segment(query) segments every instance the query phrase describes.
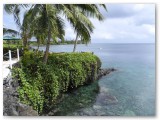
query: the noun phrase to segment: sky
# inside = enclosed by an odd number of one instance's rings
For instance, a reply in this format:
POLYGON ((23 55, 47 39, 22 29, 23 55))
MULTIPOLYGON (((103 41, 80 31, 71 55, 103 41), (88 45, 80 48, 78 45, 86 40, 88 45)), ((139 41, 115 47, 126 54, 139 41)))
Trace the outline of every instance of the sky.
MULTIPOLYGON (((99 21, 92 18, 91 19, 92 22, 95 28, 93 33, 91 35, 91 43, 155 43, 155 4, 119 4, 115 3, 117 4, 106 4, 107 9, 107 13, 104 9, 100 9, 102 14, 104 15, 105 19, 103 22, 99 22, 99 21)), ((3 25, 4 27, 13 29, 17 30, 17 28, 12 15, 7 14, 4 10, 3 13, 3 25)), ((65 38, 68 39, 75 39, 76 35, 73 30, 70 26, 66 19, 66 23, 65 27, 66 33, 65 38)), ((22 10, 21 15, 20 17, 22 22, 24 11, 26 10, 22 10)))

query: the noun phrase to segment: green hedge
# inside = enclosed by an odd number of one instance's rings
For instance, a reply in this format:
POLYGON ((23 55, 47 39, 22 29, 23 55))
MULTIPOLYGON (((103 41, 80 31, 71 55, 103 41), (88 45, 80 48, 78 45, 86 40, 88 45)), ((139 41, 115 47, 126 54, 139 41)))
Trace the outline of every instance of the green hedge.
POLYGON ((20 99, 22 102, 33 106, 33 108, 37 110, 41 114, 45 108, 49 108, 52 104, 56 104, 56 101, 62 94, 63 93, 76 88, 80 86, 85 84, 89 84, 96 80, 97 72, 98 68, 100 68, 101 64, 101 63, 98 57, 90 53, 55 53, 49 54, 49 59, 47 64, 43 64, 42 60, 44 55, 40 52, 35 52, 27 51, 29 52, 25 52, 23 58, 22 56, 21 64, 21 68, 17 68, 19 67, 13 69, 14 77, 19 80, 20 86, 18 90, 20 99))

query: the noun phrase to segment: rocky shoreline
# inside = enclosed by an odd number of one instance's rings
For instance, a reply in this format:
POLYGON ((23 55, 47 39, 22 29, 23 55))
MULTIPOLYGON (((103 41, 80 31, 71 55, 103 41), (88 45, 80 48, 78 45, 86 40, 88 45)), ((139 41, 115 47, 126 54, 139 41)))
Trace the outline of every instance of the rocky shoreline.
POLYGON ((111 73, 112 72, 117 71, 117 69, 113 68, 110 68, 106 69, 99 69, 97 79, 99 80, 101 77, 106 76, 106 75, 111 73))
POLYGON ((33 110, 32 107, 27 105, 23 104, 19 101, 17 89, 19 85, 17 81, 18 80, 14 80, 10 77, 12 76, 8 76, 4 81, 3 79, 3 115, 6 116, 38 116, 38 115, 37 111, 33 110))
MULTIPOLYGON (((3 80, 3 115, 6 116, 38 116, 38 115, 37 111, 33 110, 32 107, 21 103, 19 100, 18 96, 17 89, 19 85, 17 80, 14 80, 10 77, 12 76, 8 76, 7 78, 3 80)), ((116 69, 112 68, 108 68, 110 69, 99 69, 97 77, 98 80, 102 77, 114 71, 116 71, 116 69)))

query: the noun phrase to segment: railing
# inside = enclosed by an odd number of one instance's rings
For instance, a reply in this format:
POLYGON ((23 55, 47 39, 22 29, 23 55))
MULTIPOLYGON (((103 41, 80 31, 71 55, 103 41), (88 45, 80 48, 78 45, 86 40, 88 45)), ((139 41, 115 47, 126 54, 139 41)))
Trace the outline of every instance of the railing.
POLYGON ((9 59, 9 65, 12 70, 12 53, 16 53, 17 51, 17 59, 19 62, 19 49, 17 48, 18 49, 13 51, 9 50, 9 52, 5 53, 3 56, 3 58, 5 58, 9 59))

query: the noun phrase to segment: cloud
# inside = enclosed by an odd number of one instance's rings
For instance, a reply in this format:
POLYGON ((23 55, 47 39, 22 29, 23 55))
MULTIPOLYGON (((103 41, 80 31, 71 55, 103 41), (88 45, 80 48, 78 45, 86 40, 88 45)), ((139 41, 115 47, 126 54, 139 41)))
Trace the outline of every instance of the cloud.
POLYGON ((134 4, 106 4, 107 8, 107 11, 109 12, 105 13, 105 12, 102 8, 101 10, 103 14, 103 16, 104 14, 106 18, 110 19, 119 18, 123 18, 133 16, 135 13, 136 15, 136 10, 138 9, 134 8, 133 9, 134 4))
MULTIPOLYGON (((145 4, 147 5, 143 5, 143 8, 142 6, 140 11, 141 12, 137 12, 137 14, 133 16, 134 21, 135 25, 152 24, 151 25, 155 24, 155 5, 153 4, 145 4)), ((140 8, 135 7, 138 9, 140 9, 140 8)))
POLYGON ((110 33, 105 33, 101 35, 102 38, 107 39, 113 39, 114 38, 112 34, 110 33))
POLYGON ((70 40, 73 39, 77 38, 76 37, 76 35, 71 27, 68 25, 69 26, 65 29, 66 31, 65 37, 70 40))
MULTIPOLYGON (((112 35, 112 38, 104 39, 98 41, 104 42, 119 43, 148 43, 155 42, 155 5, 153 4, 110 4, 108 5, 107 6, 108 12, 108 16, 104 22, 100 24, 98 21, 94 20, 92 20, 96 28, 94 31, 94 36, 93 38, 102 38, 101 35, 102 37, 104 33, 112 35)), ((93 39, 92 42, 98 42, 94 39, 93 39)))
MULTIPOLYGON (((97 42, 106 43, 154 43, 155 41, 155 5, 153 4, 106 4, 108 12, 105 12, 105 10, 101 9, 102 14, 104 15, 106 19, 102 22, 97 21, 99 20, 91 19, 95 27, 94 32, 91 36, 92 40, 90 41, 93 43, 97 42)), ((14 21, 11 15, 4 14, 3 18, 4 24, 3 22, 4 25, 9 27, 10 28, 16 28, 15 25, 14 21)), ((65 19, 66 26, 65 29, 66 29, 66 33, 65 38, 68 39, 75 39, 76 35, 68 22, 67 23, 65 19)))
POLYGON ((147 24, 143 24, 142 26, 149 34, 154 35, 155 35, 155 26, 153 25, 147 24))
POLYGON ((133 10, 138 11, 142 10, 146 7, 145 6, 144 4, 136 4, 133 6, 133 10))
POLYGON ((133 21, 135 25, 148 24, 155 24, 155 4, 106 4, 108 12, 106 14, 105 10, 101 9, 100 9, 102 13, 105 17, 107 19, 112 19, 127 18, 131 17, 133 20, 131 21, 133 21))

